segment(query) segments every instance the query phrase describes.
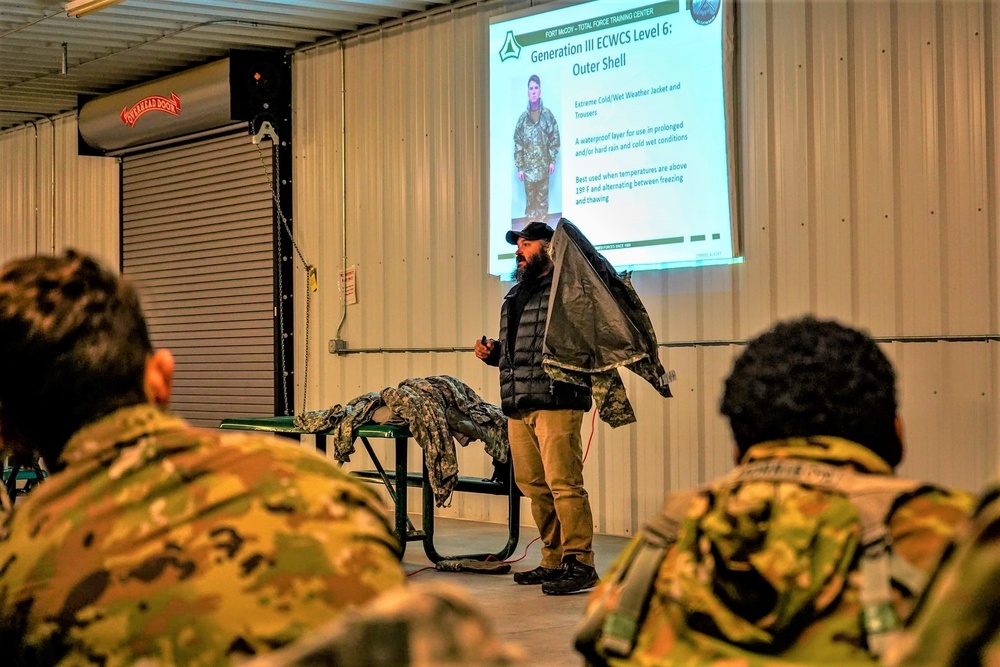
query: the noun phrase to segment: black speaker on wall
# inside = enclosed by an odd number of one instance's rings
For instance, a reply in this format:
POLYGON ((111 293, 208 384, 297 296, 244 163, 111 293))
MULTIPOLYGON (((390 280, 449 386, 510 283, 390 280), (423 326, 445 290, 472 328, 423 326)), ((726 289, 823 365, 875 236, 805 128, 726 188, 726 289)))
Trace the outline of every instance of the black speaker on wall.
POLYGON ((290 126, 291 104, 291 57, 280 51, 230 50, 230 92, 231 116, 233 120, 250 121, 252 132, 259 128, 262 121, 268 121, 279 133, 290 126))

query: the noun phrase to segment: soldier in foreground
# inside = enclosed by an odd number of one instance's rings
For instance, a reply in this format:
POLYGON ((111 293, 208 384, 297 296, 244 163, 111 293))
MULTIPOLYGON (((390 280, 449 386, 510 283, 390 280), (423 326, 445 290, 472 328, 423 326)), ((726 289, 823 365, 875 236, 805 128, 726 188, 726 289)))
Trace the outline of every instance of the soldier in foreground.
POLYGON ((576 644, 592 664, 703 665, 875 664, 894 642, 939 555, 972 508, 968 495, 894 477, 903 454, 893 367, 874 341, 862 333, 834 322, 807 318, 782 323, 751 341, 737 359, 725 386, 721 407, 735 437, 737 467, 731 474, 700 489, 668 495, 664 513, 654 519, 620 556, 591 599, 576 644))
POLYGON ((521 647, 499 640, 491 625, 466 592, 459 588, 443 584, 423 584, 417 583, 385 593, 366 605, 307 635, 292 645, 245 663, 242 667, 299 667, 324 665, 339 667, 513 667, 524 664, 524 652, 521 647))
POLYGON ((7 448, 40 454, 54 474, 14 506, 0 530, 0 642, 6 664, 37 665, 99 663, 109 667, 136 663, 221 665, 283 646, 353 607, 404 584, 397 544, 378 496, 317 455, 265 436, 195 429, 165 411, 170 395, 173 360, 168 350, 153 350, 134 288, 90 258, 71 251, 61 258, 39 257, 12 262, 0 270, 0 432, 7 448))

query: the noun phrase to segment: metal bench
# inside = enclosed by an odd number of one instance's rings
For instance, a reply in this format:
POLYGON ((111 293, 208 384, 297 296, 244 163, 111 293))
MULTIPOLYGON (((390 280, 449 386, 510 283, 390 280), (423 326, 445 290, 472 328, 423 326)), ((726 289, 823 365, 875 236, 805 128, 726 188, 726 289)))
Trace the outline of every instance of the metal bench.
POLYGON ((16 456, 11 456, 3 467, 2 474, 3 485, 8 500, 12 505, 19 496, 25 495, 48 475, 41 467, 37 458, 32 458, 28 461, 16 456))
MULTIPOLYGON (((383 424, 365 424, 356 430, 355 437, 360 439, 376 469, 350 472, 361 480, 383 484, 394 504, 395 531, 403 552, 410 541, 422 541, 425 555, 434 563, 447 559, 504 560, 514 552, 519 541, 520 493, 513 478, 513 468, 510 466, 510 477, 506 485, 487 479, 460 475, 455 491, 508 497, 508 539, 504 548, 492 553, 476 553, 447 556, 440 554, 434 546, 434 494, 429 482, 425 463, 420 472, 407 470, 407 446, 412 435, 407 427, 383 424), (369 438, 392 438, 395 442, 394 470, 387 472, 369 442, 369 438), (421 529, 417 530, 410 521, 407 511, 407 487, 420 487, 422 491, 421 529)), ((238 417, 222 419, 220 429, 269 432, 297 438, 303 435, 315 435, 317 449, 325 453, 328 431, 312 433, 297 428, 291 415, 270 417, 238 417)))

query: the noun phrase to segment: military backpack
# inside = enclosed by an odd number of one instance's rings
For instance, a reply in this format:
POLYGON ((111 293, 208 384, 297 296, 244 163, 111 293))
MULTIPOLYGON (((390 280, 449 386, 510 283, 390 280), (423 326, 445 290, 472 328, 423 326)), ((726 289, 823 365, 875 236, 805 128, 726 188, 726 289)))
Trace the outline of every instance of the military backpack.
MULTIPOLYGON (((748 482, 795 483, 806 487, 843 494, 858 511, 860 526, 859 582, 860 622, 870 655, 877 659, 899 635, 902 624, 892 603, 892 587, 897 586, 916 598, 927 584, 927 574, 893 552, 887 522, 900 500, 932 487, 919 482, 883 475, 862 473, 848 467, 801 459, 768 459, 739 466, 722 482, 722 486, 734 486, 748 482)), ((598 599, 592 600, 575 636, 575 647, 594 665, 605 665, 609 659, 625 659, 631 655, 653 591, 658 572, 668 552, 677 539, 692 502, 697 495, 721 486, 716 484, 669 495, 663 511, 642 528, 637 544, 600 590, 598 599)))

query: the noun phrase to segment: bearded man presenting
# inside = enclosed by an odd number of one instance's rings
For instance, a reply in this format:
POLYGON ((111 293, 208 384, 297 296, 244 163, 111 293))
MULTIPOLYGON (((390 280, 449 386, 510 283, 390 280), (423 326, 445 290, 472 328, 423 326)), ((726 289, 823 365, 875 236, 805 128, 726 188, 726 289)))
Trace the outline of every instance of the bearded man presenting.
POLYGON ((501 310, 499 340, 484 338, 475 342, 475 355, 489 365, 499 366, 502 410, 508 418, 508 431, 516 482, 522 493, 530 499, 532 515, 543 542, 541 565, 532 570, 515 573, 514 582, 524 585, 541 585, 543 594, 566 595, 590 590, 599 582, 594 566, 592 512, 583 479, 582 417, 592 406, 592 393, 589 387, 555 381, 543 370, 542 361, 553 265, 547 248, 555 230, 541 222, 531 222, 522 231, 507 231, 506 240, 516 247, 517 268, 513 276, 516 283, 505 297, 501 310))

